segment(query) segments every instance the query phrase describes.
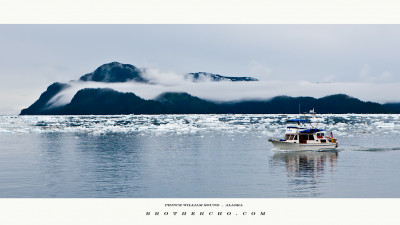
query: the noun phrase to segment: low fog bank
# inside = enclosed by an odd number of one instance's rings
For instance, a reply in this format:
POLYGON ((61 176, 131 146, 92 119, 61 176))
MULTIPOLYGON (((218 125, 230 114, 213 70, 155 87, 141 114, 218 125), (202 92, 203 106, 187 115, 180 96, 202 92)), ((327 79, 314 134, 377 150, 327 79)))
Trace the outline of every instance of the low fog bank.
POLYGON ((53 97, 49 102, 50 107, 68 104, 79 90, 87 88, 109 88, 121 92, 131 92, 144 99, 152 99, 165 92, 185 92, 203 99, 220 102, 225 101, 256 100, 266 100, 279 95, 285 95, 294 97, 305 96, 309 96, 318 98, 339 93, 346 94, 364 101, 369 101, 381 103, 392 102, 399 102, 400 83, 365 83, 353 82, 314 83, 307 81, 269 81, 247 82, 232 82, 228 81, 216 82, 206 82, 196 83, 175 77, 175 79, 166 79, 161 82, 150 84, 132 82, 116 83, 87 82, 75 81, 69 83, 71 86, 53 97))

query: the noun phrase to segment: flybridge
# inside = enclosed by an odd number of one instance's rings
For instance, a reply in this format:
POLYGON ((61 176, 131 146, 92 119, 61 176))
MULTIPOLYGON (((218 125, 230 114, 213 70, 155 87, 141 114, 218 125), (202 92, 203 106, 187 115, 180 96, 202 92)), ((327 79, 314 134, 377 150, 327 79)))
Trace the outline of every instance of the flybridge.
POLYGON ((288 123, 306 123, 307 121, 308 120, 300 119, 291 119, 286 122, 288 123))
POLYGON ((324 131, 323 129, 305 129, 307 130, 302 130, 298 132, 300 133, 314 133, 324 131))

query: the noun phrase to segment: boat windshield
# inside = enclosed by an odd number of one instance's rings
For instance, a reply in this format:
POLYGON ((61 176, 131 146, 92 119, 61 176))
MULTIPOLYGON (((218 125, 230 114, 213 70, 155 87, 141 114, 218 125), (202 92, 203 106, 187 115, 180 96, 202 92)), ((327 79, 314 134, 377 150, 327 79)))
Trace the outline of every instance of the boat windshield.
POLYGON ((297 140, 297 135, 295 135, 287 134, 285 137, 286 140, 297 140))

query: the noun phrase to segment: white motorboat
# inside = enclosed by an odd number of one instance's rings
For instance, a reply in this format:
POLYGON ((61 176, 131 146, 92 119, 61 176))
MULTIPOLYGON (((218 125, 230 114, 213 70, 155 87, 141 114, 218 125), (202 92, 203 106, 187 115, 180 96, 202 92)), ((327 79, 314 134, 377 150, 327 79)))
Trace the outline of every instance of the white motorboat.
MULTIPOLYGON (((338 147, 338 143, 337 139, 333 138, 332 133, 328 134, 325 130, 317 128, 313 126, 305 115, 306 120, 302 119, 293 119, 286 121, 289 123, 297 123, 298 126, 288 126, 286 130, 284 139, 269 139, 268 141, 272 143, 276 149, 287 150, 294 150, 298 151, 309 150, 319 151, 326 150, 333 150, 338 147), (301 127, 300 124, 310 122, 310 128, 301 127)), ((314 109, 310 112, 314 115, 314 109)))

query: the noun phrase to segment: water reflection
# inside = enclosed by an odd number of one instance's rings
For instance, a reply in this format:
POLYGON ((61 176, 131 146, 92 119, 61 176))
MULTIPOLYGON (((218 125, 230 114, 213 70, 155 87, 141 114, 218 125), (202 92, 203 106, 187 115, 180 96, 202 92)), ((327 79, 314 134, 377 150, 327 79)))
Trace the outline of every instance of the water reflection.
POLYGON ((36 194, 41 196, 58 197, 119 197, 134 193, 138 190, 142 188, 141 178, 141 174, 138 170, 138 165, 141 161, 141 143, 135 135, 106 135, 94 136, 82 134, 77 135, 73 134, 61 134, 47 134, 40 136, 41 140, 40 169, 41 172, 38 178, 43 187, 43 190, 37 190, 36 194))
POLYGON ((91 193, 95 192, 97 196, 106 197, 119 197, 134 193, 142 187, 141 181, 142 175, 138 168, 141 163, 141 142, 136 135, 123 135, 107 134, 109 135, 91 136, 85 136, 78 146, 83 162, 87 162, 82 167, 86 172, 84 176, 91 184, 90 188, 84 187, 86 192, 91 193))
POLYGON ((334 171, 334 168, 337 163, 338 153, 337 151, 316 152, 306 151, 301 152, 277 152, 272 156, 273 165, 284 165, 288 180, 290 197, 317 197, 321 195, 323 191, 322 187, 326 180, 325 176, 327 171, 334 171))

